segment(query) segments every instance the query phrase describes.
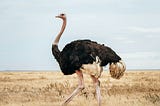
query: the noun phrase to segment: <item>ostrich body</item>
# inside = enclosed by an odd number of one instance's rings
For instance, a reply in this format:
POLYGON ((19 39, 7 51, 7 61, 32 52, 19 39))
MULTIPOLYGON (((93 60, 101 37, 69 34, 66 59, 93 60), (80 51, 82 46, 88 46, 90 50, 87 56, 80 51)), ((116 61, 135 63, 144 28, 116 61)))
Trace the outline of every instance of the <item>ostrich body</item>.
MULTIPOLYGON (((111 64, 112 64, 113 67, 109 68, 113 70, 118 69, 119 71, 118 65, 113 65, 115 63, 119 63, 121 60, 121 58, 110 48, 102 44, 98 44, 97 42, 86 39, 84 40, 79 40, 73 41, 65 46, 62 51, 59 50, 58 45, 60 38, 66 26, 66 16, 65 14, 61 14, 58 16, 55 17, 63 20, 63 24, 61 30, 54 41, 52 45, 52 52, 60 67, 64 75, 70 75, 74 73, 76 73, 79 79, 79 84, 78 86, 68 98, 64 101, 63 105, 67 105, 73 98, 76 95, 83 89, 84 89, 83 72, 85 73, 85 72, 89 74, 91 77, 95 85, 96 89, 98 104, 98 106, 102 105, 101 104, 100 84, 100 82, 98 79, 100 76, 102 71, 102 67, 107 65, 108 63, 111 64)), ((125 68, 123 61, 121 65, 120 63, 119 66, 124 72, 125 68)))
MULTIPOLYGON (((97 44, 97 43, 90 40, 76 40, 66 45, 61 52, 59 50, 57 45, 52 45, 54 46, 53 49, 55 49, 56 48, 56 52, 58 56, 57 60, 59 63, 61 69, 64 75, 69 75, 75 73, 75 70, 79 70, 81 68, 82 64, 92 64, 94 60, 95 62, 96 60, 96 56, 98 56, 101 61, 100 67, 101 66, 105 66, 109 63, 113 62, 117 62, 122 59, 110 48, 103 45, 97 44)), ((51 50, 54 52, 55 50, 51 50)))

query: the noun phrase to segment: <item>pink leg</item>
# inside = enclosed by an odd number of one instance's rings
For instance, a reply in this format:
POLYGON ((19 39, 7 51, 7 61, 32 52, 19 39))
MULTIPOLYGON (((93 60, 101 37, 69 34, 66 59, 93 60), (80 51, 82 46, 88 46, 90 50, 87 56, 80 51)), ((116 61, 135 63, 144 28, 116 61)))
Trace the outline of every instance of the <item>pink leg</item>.
POLYGON ((75 96, 82 90, 84 89, 84 84, 83 75, 81 71, 77 70, 76 73, 79 79, 79 85, 78 86, 72 93, 64 102, 62 105, 62 106, 66 106, 73 98, 75 96))
POLYGON ((101 98, 100 85, 100 81, 98 80, 99 79, 94 76, 92 74, 91 77, 93 81, 94 85, 95 83, 96 88, 96 92, 97 96, 98 106, 101 106, 101 98))

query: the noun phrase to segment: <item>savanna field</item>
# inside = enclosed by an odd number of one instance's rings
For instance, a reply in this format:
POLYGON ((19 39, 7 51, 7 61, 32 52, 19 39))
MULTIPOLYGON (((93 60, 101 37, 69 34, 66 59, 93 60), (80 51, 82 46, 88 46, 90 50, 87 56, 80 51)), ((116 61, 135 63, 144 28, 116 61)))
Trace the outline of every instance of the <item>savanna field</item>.
MULTIPOLYGON (((69 94, 76 88, 78 84, 78 80, 75 74, 68 76, 64 76, 60 71, 54 72, 47 72, 0 72, 0 106, 61 106, 62 103, 69 94)), ((160 70, 154 71, 156 70, 139 71, 141 70, 131 71, 127 70, 124 76, 119 80, 111 78, 108 71, 104 71, 100 79, 101 83, 102 106, 160 106, 160 70)), ((96 94, 94 86, 91 79, 88 75, 84 74, 85 85, 85 89, 76 96, 67 106, 97 106, 96 94)))

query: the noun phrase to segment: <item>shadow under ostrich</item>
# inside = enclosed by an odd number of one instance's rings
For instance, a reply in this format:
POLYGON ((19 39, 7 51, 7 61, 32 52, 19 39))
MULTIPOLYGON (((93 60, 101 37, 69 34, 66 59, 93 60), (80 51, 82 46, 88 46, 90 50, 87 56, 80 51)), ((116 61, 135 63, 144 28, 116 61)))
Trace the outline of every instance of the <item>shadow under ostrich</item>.
POLYGON ((66 16, 65 14, 61 14, 55 17, 63 20, 63 23, 61 29, 59 33, 52 44, 52 52, 55 58, 59 64, 60 68, 62 71, 64 75, 70 75, 76 73, 78 77, 79 81, 79 85, 63 103, 63 106, 68 104, 73 98, 75 96, 82 90, 83 90, 85 86, 84 87, 83 73, 86 73, 90 75, 91 79, 92 79, 96 89, 97 100, 98 102, 98 106, 101 106, 101 100, 100 85, 100 81, 98 80, 101 75, 103 68, 102 67, 107 65, 109 62, 109 68, 111 76, 112 77, 118 79, 119 79, 123 76, 124 72, 126 69, 126 67, 124 63, 121 59, 112 49, 108 47, 103 44, 98 44, 97 42, 86 39, 84 40, 79 40, 73 41, 65 46, 62 51, 59 50, 58 45, 60 38, 65 29, 66 25, 66 16))

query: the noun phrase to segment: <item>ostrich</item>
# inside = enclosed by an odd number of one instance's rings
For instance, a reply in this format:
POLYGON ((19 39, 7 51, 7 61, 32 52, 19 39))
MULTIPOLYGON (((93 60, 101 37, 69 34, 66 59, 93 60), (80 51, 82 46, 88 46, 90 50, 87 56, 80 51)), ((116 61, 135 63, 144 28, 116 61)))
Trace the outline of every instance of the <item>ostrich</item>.
POLYGON ((91 79, 92 79, 96 89, 96 93, 97 97, 98 105, 99 106, 101 105, 101 101, 100 84, 99 77, 100 77, 103 70, 103 68, 102 67, 107 65, 109 62, 109 68, 111 76, 112 77, 118 79, 122 77, 126 68, 125 64, 124 63, 120 57, 109 47, 108 47, 103 44, 98 44, 97 42, 86 39, 84 40, 79 40, 73 41, 65 46, 62 51, 59 50, 58 45, 60 38, 65 29, 66 25, 66 16, 65 14, 61 14, 55 17, 63 20, 63 23, 61 29, 59 33, 52 44, 52 53, 59 64, 60 68, 62 71, 64 75, 70 75, 76 73, 79 80, 79 84, 78 86, 62 104, 63 106, 68 104, 80 91, 84 89, 85 85, 84 87, 83 73, 86 73, 90 75, 91 79))

